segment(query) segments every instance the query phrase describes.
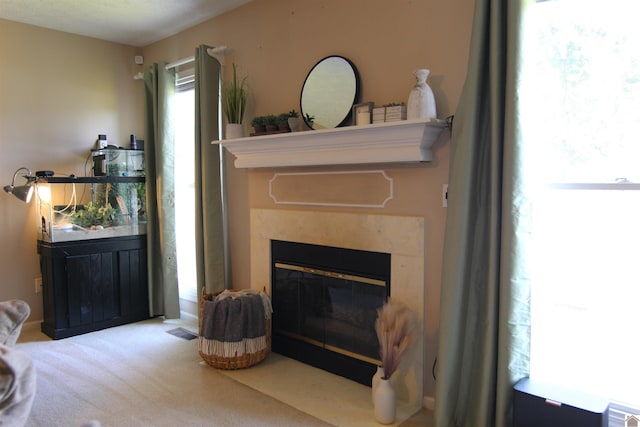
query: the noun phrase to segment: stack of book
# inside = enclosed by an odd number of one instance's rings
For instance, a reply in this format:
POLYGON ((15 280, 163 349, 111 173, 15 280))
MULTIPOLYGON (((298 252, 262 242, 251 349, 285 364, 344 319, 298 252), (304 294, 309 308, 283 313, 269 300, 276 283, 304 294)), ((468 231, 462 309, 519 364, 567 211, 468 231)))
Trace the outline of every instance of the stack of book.
POLYGON ((400 105, 398 106, 387 106, 385 113, 385 122, 391 122, 403 120, 407 120, 407 113, 405 105, 400 105))
POLYGON ((407 119, 407 114, 406 105, 389 105, 391 106, 374 107, 372 110, 372 123, 378 123, 399 121, 407 119))
POLYGON ((385 120, 385 113, 386 107, 374 107, 372 113, 372 123, 383 123, 385 120))

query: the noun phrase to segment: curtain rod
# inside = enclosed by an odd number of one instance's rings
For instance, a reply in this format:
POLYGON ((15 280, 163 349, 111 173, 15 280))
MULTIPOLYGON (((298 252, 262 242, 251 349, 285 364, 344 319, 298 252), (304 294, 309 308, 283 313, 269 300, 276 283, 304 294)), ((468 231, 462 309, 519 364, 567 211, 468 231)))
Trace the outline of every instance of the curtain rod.
POLYGON ((172 69, 188 63, 194 62, 195 58, 195 56, 189 56, 191 57, 184 58, 168 64, 165 67, 166 70, 172 69))
MULTIPOLYGON (((221 65, 224 65, 224 55, 226 54, 227 48, 226 46, 218 46, 220 47, 208 48, 207 53, 212 57, 216 58, 220 61, 221 65)), ((165 67, 166 70, 172 69, 191 62, 195 61, 195 56, 189 56, 191 57, 184 58, 168 64, 165 67)))

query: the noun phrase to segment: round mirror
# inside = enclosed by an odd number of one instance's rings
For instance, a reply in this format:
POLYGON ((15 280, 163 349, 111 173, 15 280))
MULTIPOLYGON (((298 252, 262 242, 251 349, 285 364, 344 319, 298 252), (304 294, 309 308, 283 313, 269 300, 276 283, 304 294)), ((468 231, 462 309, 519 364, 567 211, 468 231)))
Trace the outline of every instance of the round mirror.
POLYGON ((303 120, 313 129, 333 128, 347 124, 350 117, 353 104, 358 102, 360 86, 359 77, 355 66, 346 58, 339 56, 329 56, 318 62, 311 70, 306 78, 301 92, 300 107, 303 120))

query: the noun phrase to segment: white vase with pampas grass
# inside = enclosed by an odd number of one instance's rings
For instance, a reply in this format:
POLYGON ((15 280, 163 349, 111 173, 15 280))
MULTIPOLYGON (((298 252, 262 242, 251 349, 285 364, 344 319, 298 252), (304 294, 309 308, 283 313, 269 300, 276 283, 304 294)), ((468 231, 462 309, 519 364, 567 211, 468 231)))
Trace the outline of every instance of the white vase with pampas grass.
POLYGON ((396 394, 390 379, 381 378, 374 395, 374 414, 376 421, 382 424, 391 424, 395 421, 396 415, 396 394))
POLYGON ((417 325, 415 315, 403 304, 390 298, 378 311, 378 316, 375 326, 380 348, 380 353, 382 364, 382 377, 376 383, 372 390, 375 417, 378 422, 384 424, 390 424, 395 421, 396 413, 396 397, 391 378, 399 366, 403 356, 415 340, 416 329, 417 325))
POLYGON ((376 372, 374 374, 372 378, 372 401, 373 401, 377 387, 379 386, 380 381, 384 375, 384 372, 382 366, 377 366, 376 372))

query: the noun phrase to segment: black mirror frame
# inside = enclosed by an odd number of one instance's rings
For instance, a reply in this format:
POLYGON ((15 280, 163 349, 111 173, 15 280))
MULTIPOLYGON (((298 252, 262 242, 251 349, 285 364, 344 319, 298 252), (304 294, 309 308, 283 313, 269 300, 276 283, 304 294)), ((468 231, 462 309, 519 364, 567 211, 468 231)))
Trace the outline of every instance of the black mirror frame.
POLYGON ((316 69, 316 67, 324 61, 330 58, 339 58, 347 62, 353 71, 355 79, 355 92, 353 101, 344 118, 336 127, 342 127, 350 124, 352 117, 352 106, 358 103, 360 99, 361 86, 360 75, 354 63, 347 58, 340 55, 329 55, 316 62, 307 74, 305 78, 300 92, 299 101, 301 116, 307 127, 313 130, 313 121, 310 125, 307 120, 302 106, 302 98, 307 81, 312 72, 316 69))

